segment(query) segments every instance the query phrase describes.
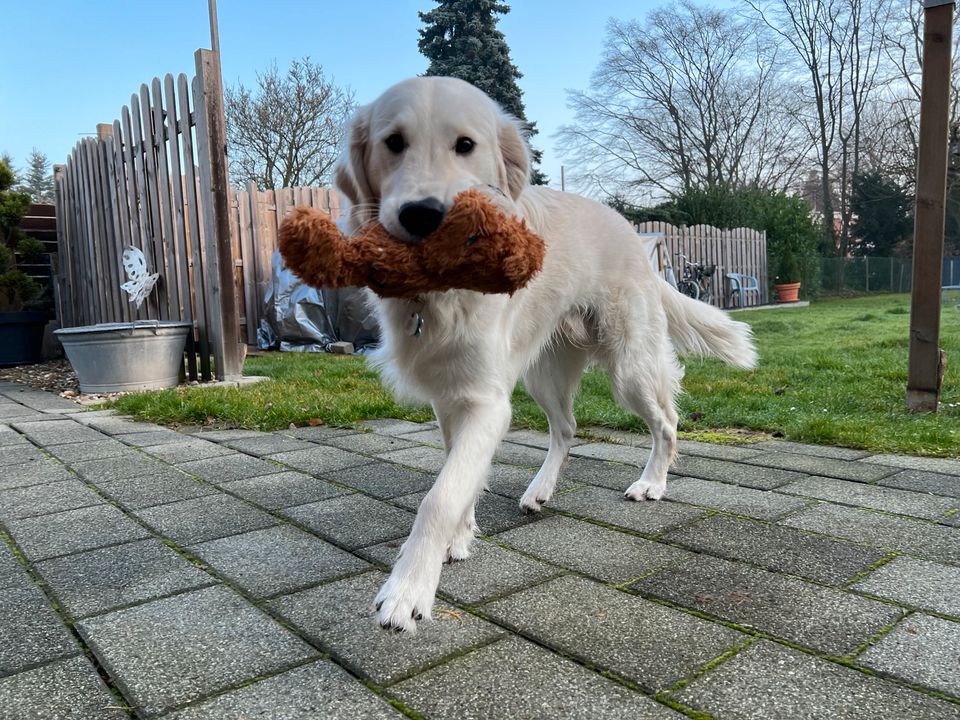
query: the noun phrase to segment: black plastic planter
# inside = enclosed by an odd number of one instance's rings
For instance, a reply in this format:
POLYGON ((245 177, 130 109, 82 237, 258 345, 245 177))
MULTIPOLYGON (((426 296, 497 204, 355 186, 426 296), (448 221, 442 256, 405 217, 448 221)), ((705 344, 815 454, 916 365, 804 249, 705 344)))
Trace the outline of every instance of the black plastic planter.
POLYGON ((41 311, 0 312, 0 366, 8 366, 32 364, 40 362, 42 358, 41 353, 44 330, 48 320, 48 313, 41 311))

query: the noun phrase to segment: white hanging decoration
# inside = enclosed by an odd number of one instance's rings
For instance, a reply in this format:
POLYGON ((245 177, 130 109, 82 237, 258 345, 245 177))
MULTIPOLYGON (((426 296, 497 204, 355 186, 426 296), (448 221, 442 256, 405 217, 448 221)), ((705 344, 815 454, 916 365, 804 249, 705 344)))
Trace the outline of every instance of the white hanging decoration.
POLYGON ((121 285, 122 289, 130 295, 130 302, 135 304, 139 310, 144 300, 150 293, 159 277, 159 273, 148 274, 146 259, 142 251, 132 246, 123 249, 122 258, 122 263, 129 280, 121 285))

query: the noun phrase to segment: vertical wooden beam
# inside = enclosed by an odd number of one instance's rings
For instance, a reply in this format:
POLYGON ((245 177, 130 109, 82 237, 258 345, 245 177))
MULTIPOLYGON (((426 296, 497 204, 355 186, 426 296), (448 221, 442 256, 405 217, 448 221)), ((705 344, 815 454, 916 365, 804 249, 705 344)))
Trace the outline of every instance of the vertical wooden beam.
POLYGON ((198 134, 204 134, 206 142, 199 143, 206 149, 200 156, 201 186, 203 193, 204 221, 207 240, 215 250, 213 258, 215 281, 211 286, 214 305, 212 314, 219 312, 220 338, 213 348, 216 361, 216 375, 218 379, 239 376, 243 367, 240 349, 239 314, 234 281, 234 266, 230 222, 230 206, 226 148, 226 133, 219 57, 211 51, 199 48, 195 54, 197 77, 202 93, 202 103, 197 103, 195 110, 203 116, 198 123, 198 134))
POLYGON ((937 411, 943 363, 939 346, 940 307, 950 98, 952 33, 955 0, 925 0, 922 89, 917 175, 908 383, 906 393, 906 408, 911 411, 937 411))

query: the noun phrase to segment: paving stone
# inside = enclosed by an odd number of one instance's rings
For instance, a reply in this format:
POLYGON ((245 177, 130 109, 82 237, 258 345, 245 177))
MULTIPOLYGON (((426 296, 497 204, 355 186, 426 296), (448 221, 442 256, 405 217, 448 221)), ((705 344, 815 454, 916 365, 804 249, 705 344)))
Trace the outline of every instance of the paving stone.
POLYGON ((640 477, 640 470, 636 466, 585 458, 574 458, 569 459, 562 468, 560 475, 561 479, 574 483, 584 483, 616 490, 622 493, 640 477))
POLYGON ((237 429, 227 429, 223 430, 201 430, 191 434, 196 438, 218 442, 224 442, 244 438, 250 438, 263 437, 270 434, 256 431, 237 429))
POLYGON ((649 458, 650 452, 649 448, 609 444, 611 443, 587 443, 571 449, 570 455, 629 464, 639 467, 643 467, 649 458))
MULTIPOLYGON (((475 518, 479 531, 479 535, 493 535, 515 527, 529 524, 540 520, 543 515, 523 512, 516 501, 488 492, 483 492, 478 499, 475 509, 475 518)), ((426 491, 405 496, 394 498, 392 502, 416 513, 426 493, 426 491)))
POLYGON ((270 433, 249 437, 245 437, 223 441, 224 445, 237 451, 261 457, 289 451, 308 449, 316 447, 311 443, 279 434, 270 433))
POLYGON ((855 662, 866 667, 926 687, 956 696, 960 694, 960 623, 917 613, 903 619, 892 631, 866 650, 855 662))
MULTIPOLYGON (((548 432, 544 432, 526 429, 513 429, 506 432, 505 440, 512 443, 543 449, 545 450, 549 448, 549 441, 550 437, 548 432)), ((574 447, 588 443, 584 438, 574 437, 571 441, 571 446, 574 447)))
POLYGON ((851 589, 898 602, 913 607, 960 617, 960 568, 906 557, 897 557, 853 585, 851 589))
POLYGON ((960 507, 960 501, 926 494, 831 478, 811 477, 779 488, 778 492, 811 497, 847 505, 851 505, 932 520, 960 507))
POLYGON ((61 482, 42 485, 36 485, 0 491, 0 520, 17 519, 31 517, 100 504, 104 501, 86 485, 75 478, 71 478, 61 482))
POLYGON ((679 475, 709 480, 714 480, 756 489, 767 490, 773 489, 802 478, 805 474, 793 471, 732 462, 727 462, 706 458, 686 456, 677 460, 671 468, 672 472, 679 475))
POLYGON ((324 443, 328 438, 339 437, 346 435, 355 434, 359 431, 351 428, 347 428, 324 426, 307 426, 283 430, 277 433, 294 438, 312 442, 324 443))
POLYGON ((888 467, 856 461, 848 461, 836 459, 801 455, 794 453, 766 453, 755 457, 744 460, 745 463, 796 471, 814 475, 866 482, 874 481, 891 474, 895 471, 888 467))
MULTIPOLYGON (((441 573, 438 592, 462 605, 471 605, 510 593, 559 574, 560 569, 478 539, 472 545, 470 557, 466 560, 445 564, 441 573)), ((392 568, 405 538, 401 538, 357 551, 363 556, 392 568)))
POLYGON ((318 661, 307 665, 226 693, 215 698, 164 716, 165 720, 223 720, 227 718, 243 719, 262 718, 272 720, 317 720, 321 718, 349 718, 357 720, 401 720, 406 717, 339 667, 329 661, 318 661))
POLYGON ((223 493, 219 493, 138 510, 134 513, 158 533, 181 546, 232 535, 277 524, 277 519, 245 502, 223 493))
POLYGON ((154 474, 100 483, 97 486, 100 491, 127 509, 134 510, 210 495, 218 492, 215 487, 201 482, 185 474, 171 468, 158 475, 154 474))
POLYGON ((630 690, 575 663, 519 638, 508 638, 462 656, 392 687, 389 691, 423 716, 443 720, 499 720, 507 716, 512 720, 542 720, 557 718, 568 720, 680 720, 683 716, 639 693, 630 690))
POLYGON ((571 513, 577 516, 588 518, 649 535, 654 535, 705 516, 705 511, 690 506, 669 502, 647 502, 639 503, 627 500, 620 491, 594 487, 586 487, 569 492, 557 497, 549 503, 549 508, 571 513))
POLYGON ((878 718, 896 718, 900 720, 944 720, 958 717, 957 706, 849 668, 766 641, 761 640, 683 688, 672 698, 717 718, 740 718, 744 720, 769 720, 773 718, 803 718, 811 720, 874 720, 878 718))
POLYGON ((830 585, 840 585, 856 574, 866 569, 884 557, 886 553, 858 545, 787 527, 720 515, 715 515, 699 522, 673 531, 659 539, 681 545, 694 551, 716 555, 727 559, 745 561, 773 571, 789 573, 830 585))
POLYGON ((286 469, 277 465, 263 460, 238 453, 231 454, 194 461, 178 463, 178 467, 184 471, 215 484, 220 484, 241 479, 280 472, 286 469))
POLYGON ((434 621, 421 620, 415 634, 384 631, 376 621, 373 599, 387 576, 378 572, 371 572, 272 600, 268 604, 270 610, 301 631, 311 642, 331 652, 335 659, 350 670, 379 684, 390 683, 470 647, 485 643, 503 634, 502 630, 471 615, 438 605, 433 610, 434 621))
POLYGON ((428 429, 432 429, 437 427, 436 423, 431 422, 425 423, 416 423, 404 420, 390 419, 367 420, 359 424, 359 427, 371 430, 376 433, 383 435, 389 435, 394 436, 428 429))
POLYGON ((621 583, 692 557, 689 553, 672 547, 634 536, 564 517, 554 516, 528 526, 512 530, 494 537, 494 542, 507 545, 551 563, 559 565, 607 582, 621 583))
POLYGON ((443 435, 439 428, 430 428, 432 429, 422 430, 416 432, 406 433, 397 437, 401 437, 406 440, 410 440, 420 444, 428 445, 443 449, 444 445, 443 435))
POLYGON ((72 419, 83 424, 89 425, 90 423, 111 417, 118 417, 117 411, 112 409, 105 409, 103 410, 85 410, 71 417, 72 419))
POLYGON ((43 461, 47 458, 38 448, 28 442, 24 441, 13 444, 0 445, 0 467, 10 468, 15 465, 31 462, 43 461))
POLYGON ((678 501, 761 519, 773 520, 809 505, 810 501, 803 498, 791 497, 767 491, 733 485, 716 481, 709 481, 696 478, 680 477, 667 483, 667 496, 674 501, 678 501))
POLYGON ((144 448, 167 444, 181 443, 187 439, 185 435, 175 431, 155 427, 148 431, 122 434, 117 436, 119 440, 125 444, 135 447, 144 448))
POLYGON ((8 587, 22 586, 25 584, 32 584, 24 568, 10 549, 4 543, 0 542, 0 591, 8 587), (24 577, 28 582, 24 584, 24 577))
POLYGON ((375 456, 382 460, 393 463, 397 463, 433 473, 438 473, 444 465, 446 457, 443 450, 436 448, 422 446, 380 453, 375 456))
POLYGON ((210 541, 188 547, 189 551, 200 558, 219 574, 227 578, 255 598, 263 598, 300 589, 327 580, 369 568, 368 563, 310 534, 288 525, 281 525, 210 541))
POLYGON ((756 443, 750 447, 779 452, 791 452, 809 456, 845 460, 857 460, 870 456, 871 452, 846 448, 799 443, 781 440, 769 440, 756 443))
POLYGON ((135 433, 150 432, 157 430, 159 426, 151 423, 134 421, 124 417, 115 415, 111 417, 106 417, 98 419, 92 422, 87 422, 88 426, 101 431, 107 434, 116 436, 135 433))
POLYGON ((83 411, 83 407, 74 401, 60 397, 51 393, 31 388, 26 388, 21 386, 15 390, 7 391, 6 395, 17 402, 36 410, 45 411, 52 411, 70 414, 83 411))
POLYGON ((292 471, 288 471, 228 482, 221 485, 223 489, 270 510, 275 510, 314 502, 346 494, 350 492, 309 475, 292 471))
POLYGON ((36 563, 33 567, 42 577, 66 614, 73 618, 86 616, 164 596, 177 592, 213 584, 216 580, 158 541, 153 538, 127 544, 108 547, 36 563))
POLYGON ((845 539, 882 549, 893 550, 915 555, 923 558, 948 562, 960 562, 960 530, 921 521, 848 507, 824 503, 789 517, 782 522, 786 525, 845 539))
POLYGON ((138 456, 138 451, 112 438, 102 440, 53 446, 47 448, 49 453, 63 462, 72 465, 78 462, 93 460, 100 460, 122 456, 131 457, 138 456))
POLYGON ((169 476, 181 474, 176 469, 157 460, 140 453, 133 455, 127 455, 97 460, 75 462, 71 466, 79 475, 89 482, 97 484, 130 478, 153 476, 169 476))
POLYGON ((124 720, 129 717, 118 705, 92 665, 85 657, 73 657, 0 679, 0 720, 124 720))
POLYGON ((709 556, 699 556, 696 560, 657 573, 632 585, 640 593, 657 597, 795 642, 820 651, 840 656, 850 652, 876 632, 900 617, 903 612, 892 606, 787 576, 709 556))
POLYGON ((407 535, 412 527, 414 515, 406 511, 358 494, 352 494, 286 509, 282 514, 341 546, 351 549, 367 546, 407 535))
POLYGON ((323 444, 352 452, 370 455, 379 454, 391 450, 399 450, 418 446, 418 443, 407 439, 373 433, 361 433, 329 438, 323 444))
POLYGON ((335 448, 317 445, 309 449, 279 453, 269 456, 271 460, 304 472, 315 475, 323 475, 329 478, 335 476, 331 473, 372 462, 371 458, 335 448))
POLYGON ((45 595, 36 585, 6 588, 0 595, 0 639, 0 676, 13 673, 50 661, 80 653, 80 649, 74 641, 64 624, 49 605, 45 595))
POLYGON ((710 443, 691 440, 679 439, 677 443, 677 449, 681 456, 687 455, 712 458, 722 460, 740 461, 761 455, 764 451, 753 444, 745 445, 729 445, 710 443))
POLYGON ((31 462, 22 463, 8 468, 4 468, 0 475, 0 491, 14 488, 45 484, 63 481, 75 477, 61 465, 49 459, 44 459, 31 462))
POLYGON ((216 586, 198 590, 80 621, 76 627, 124 695, 143 714, 156 714, 251 679, 301 662, 315 655, 315 651, 228 588, 216 586))
POLYGON ((429 474, 384 462, 374 462, 369 464, 354 467, 326 474, 328 478, 342 484, 355 488, 380 499, 387 499, 428 490, 435 480, 435 475, 429 474))
POLYGON ((578 577, 565 576, 483 606, 483 613, 532 639, 600 669, 614 672, 652 693, 669 688, 679 680, 697 673, 709 662, 746 640, 747 636, 737 631, 578 577))
POLYGON ((939 458, 878 454, 862 459, 864 463, 878 464, 890 467, 911 469, 960 476, 960 460, 939 458))
POLYGON ((21 405, 13 403, 2 403, 0 406, 0 420, 11 422, 29 419, 44 419, 43 413, 21 405))
POLYGON ((231 454, 231 450, 213 442, 181 436, 178 441, 149 446, 144 449, 151 455, 169 463, 179 463, 205 459, 231 454))
POLYGON ((47 421, 27 422, 15 422, 11 424, 34 442, 42 446, 101 440, 106 439, 103 434, 87 426, 77 423, 72 420, 51 420, 47 421))
POLYGON ((895 488, 956 498, 960 498, 960 477, 922 470, 904 470, 878 481, 880 485, 895 488))
POLYGON ((542 449, 506 442, 501 442, 495 451, 494 458, 496 462, 517 466, 532 468, 539 468, 545 460, 546 456, 546 452, 542 449))
POLYGON ((112 505, 103 504, 37 517, 6 521, 7 529, 26 557, 32 562, 53 557, 131 541, 147 537, 150 533, 112 505))
MULTIPOLYGON (((490 492, 517 500, 522 496, 536 475, 536 470, 497 463, 492 463, 487 485, 490 492)), ((566 478, 566 466, 558 480, 554 496, 578 487, 582 487, 582 483, 566 478)))

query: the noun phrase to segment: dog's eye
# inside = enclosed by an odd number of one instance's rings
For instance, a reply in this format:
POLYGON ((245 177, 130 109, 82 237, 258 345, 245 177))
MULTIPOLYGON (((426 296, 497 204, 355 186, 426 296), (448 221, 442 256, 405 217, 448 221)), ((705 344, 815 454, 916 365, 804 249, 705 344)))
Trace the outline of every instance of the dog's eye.
POLYGON ((397 154, 401 153, 405 149, 406 145, 403 137, 398 133, 394 133, 387 137, 385 141, 385 145, 392 153, 397 154))
POLYGON ((457 139, 455 146, 455 150, 457 154, 464 155, 469 154, 474 149, 475 143, 471 138, 463 136, 457 139))

